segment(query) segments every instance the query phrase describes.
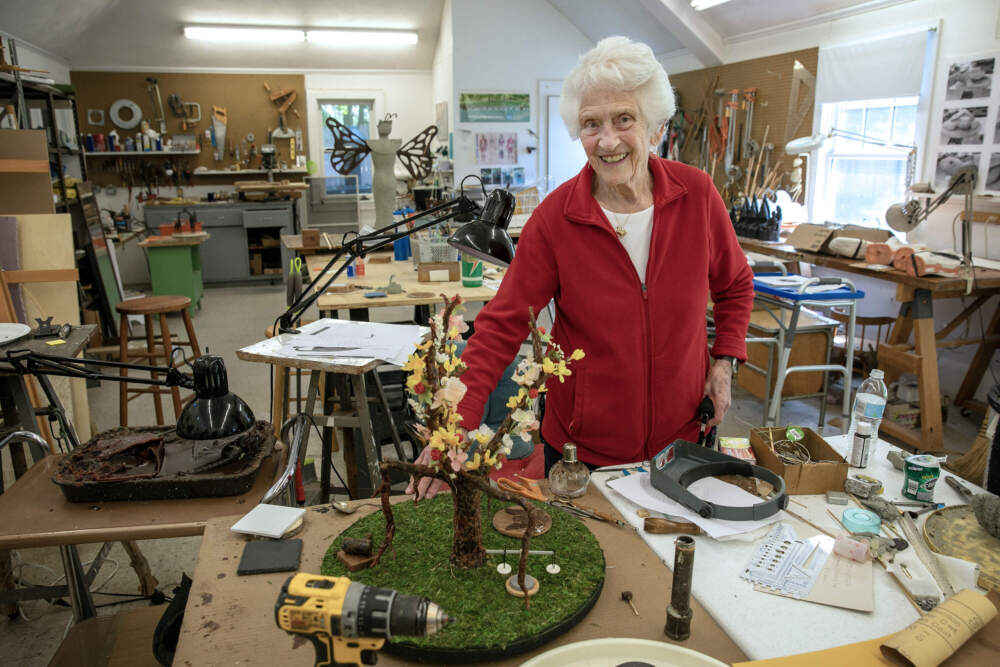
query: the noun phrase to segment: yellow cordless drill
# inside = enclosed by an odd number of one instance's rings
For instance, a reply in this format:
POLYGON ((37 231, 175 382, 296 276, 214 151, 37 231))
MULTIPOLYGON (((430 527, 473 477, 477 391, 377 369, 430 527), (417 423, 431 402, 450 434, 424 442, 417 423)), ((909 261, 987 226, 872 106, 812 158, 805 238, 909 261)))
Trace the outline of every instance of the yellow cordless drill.
POLYGON ((405 595, 391 589, 369 587, 346 578, 299 573, 287 578, 275 606, 276 624, 288 633, 303 635, 312 641, 316 650, 316 667, 344 667, 376 664, 377 652, 392 636, 415 636, 432 634, 454 621, 436 604, 423 597, 405 595))

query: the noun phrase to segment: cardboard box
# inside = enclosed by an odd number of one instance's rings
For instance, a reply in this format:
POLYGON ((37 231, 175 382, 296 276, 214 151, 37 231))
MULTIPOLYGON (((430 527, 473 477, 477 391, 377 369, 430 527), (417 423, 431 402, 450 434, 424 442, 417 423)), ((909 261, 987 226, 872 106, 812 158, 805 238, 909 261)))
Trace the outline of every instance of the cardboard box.
POLYGON ((315 248, 319 246, 320 237, 320 233, 318 229, 304 229, 302 232, 302 246, 305 248, 315 248))
POLYGON ((460 262, 428 262, 418 264, 418 282, 435 282, 456 281, 460 280, 460 262))
POLYGON ((250 252, 250 271, 251 275, 263 275, 263 260, 262 253, 258 252, 250 252))
POLYGON ((887 404, 884 417, 898 424, 918 429, 920 421, 920 407, 907 402, 895 401, 887 404))
POLYGON ((801 442, 808 450, 813 461, 824 462, 799 465, 787 465, 777 458, 769 443, 785 439, 786 427, 752 428, 750 435, 750 442, 758 464, 784 478, 786 485, 786 492, 790 495, 802 495, 821 494, 827 491, 842 491, 848 474, 849 465, 836 451, 832 449, 820 435, 808 428, 803 429, 805 436, 801 442))
POLYGON ((893 236, 890 231, 850 225, 839 227, 832 227, 811 223, 802 223, 791 233, 787 240, 788 243, 798 249, 812 252, 829 254, 829 244, 831 240, 841 237, 848 237, 861 239, 871 242, 884 242, 893 236))

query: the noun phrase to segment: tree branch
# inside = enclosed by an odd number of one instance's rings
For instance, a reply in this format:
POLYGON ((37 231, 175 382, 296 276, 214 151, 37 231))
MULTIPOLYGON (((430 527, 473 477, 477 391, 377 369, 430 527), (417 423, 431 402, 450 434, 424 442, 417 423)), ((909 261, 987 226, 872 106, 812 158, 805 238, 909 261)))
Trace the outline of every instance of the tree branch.
POLYGON ((518 572, 518 584, 524 593, 525 610, 531 606, 525 583, 526 565, 531 536, 535 527, 532 512, 533 507, 527 498, 503 490, 493 486, 489 482, 489 478, 466 473, 465 471, 460 471, 459 475, 461 479, 468 481, 474 485, 487 495, 504 501, 517 503, 524 509, 527 520, 527 525, 521 540, 521 551, 518 572))

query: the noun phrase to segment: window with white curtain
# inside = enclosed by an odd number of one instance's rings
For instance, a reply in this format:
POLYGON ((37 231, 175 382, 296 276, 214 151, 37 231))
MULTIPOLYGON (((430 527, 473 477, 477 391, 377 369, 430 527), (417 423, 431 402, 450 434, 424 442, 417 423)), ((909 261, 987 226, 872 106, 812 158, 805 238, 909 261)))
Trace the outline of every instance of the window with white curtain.
POLYGON ((835 133, 817 152, 814 164, 817 171, 813 216, 815 220, 855 224, 872 227, 885 227, 885 211, 888 206, 905 199, 907 170, 913 166, 909 150, 902 147, 915 145, 917 107, 918 97, 905 97, 822 104, 820 131, 825 134, 835 133))
POLYGON ((810 186, 808 203, 811 220, 885 227, 885 210, 890 204, 904 201, 908 170, 917 169, 911 177, 920 178, 917 155, 911 155, 911 147, 921 145, 926 133, 930 85, 936 53, 936 29, 930 28, 880 39, 820 48, 817 71, 813 131, 827 136, 827 140, 810 155, 810 186))

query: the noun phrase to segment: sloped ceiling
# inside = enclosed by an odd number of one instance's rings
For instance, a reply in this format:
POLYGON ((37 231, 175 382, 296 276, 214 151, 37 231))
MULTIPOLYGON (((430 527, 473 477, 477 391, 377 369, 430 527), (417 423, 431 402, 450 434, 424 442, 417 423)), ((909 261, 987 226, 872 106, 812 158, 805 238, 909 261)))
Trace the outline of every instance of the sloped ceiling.
POLYGON ((30 3, 17 0, 0 0, 3 19, 0 29, 67 60, 73 69, 106 68, 160 69, 165 68, 193 68, 340 69, 430 70, 445 0, 296 0, 290 3, 267 0, 63 0, 30 3), (328 27, 402 29, 418 32, 418 44, 389 49, 346 49, 306 43, 282 45, 216 44, 183 38, 183 25, 216 24, 323 28, 328 27))
MULTIPOLYGON (((431 69, 445 0, 297 0, 283 3, 272 0, 46 0, 40 1, 0 0, 1 30, 66 60, 72 69, 168 69, 172 68, 355 69, 422 70, 431 69), (342 27, 416 30, 420 38, 416 45, 389 49, 340 49, 305 43, 288 45, 221 45, 184 39, 181 28, 189 24, 234 24, 303 27, 342 27)), ((693 12, 689 0, 534 0, 549 3, 594 43, 607 35, 622 34, 650 45, 658 56, 678 55, 687 49, 698 58, 717 57, 721 46, 750 37, 906 2, 911 0, 732 0, 702 12, 693 12)), ((456 4, 474 0, 453 0, 456 4)))

